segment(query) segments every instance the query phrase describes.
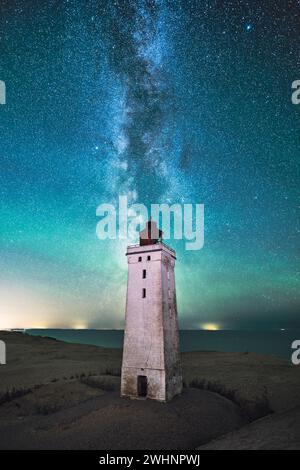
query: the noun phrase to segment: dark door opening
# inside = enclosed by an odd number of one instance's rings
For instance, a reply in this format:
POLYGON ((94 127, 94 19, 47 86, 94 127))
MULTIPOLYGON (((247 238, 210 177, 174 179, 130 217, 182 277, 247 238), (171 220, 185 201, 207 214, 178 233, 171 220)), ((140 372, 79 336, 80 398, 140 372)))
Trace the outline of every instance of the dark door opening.
POLYGON ((147 395, 147 377, 142 375, 139 375, 137 378, 137 382, 138 396, 142 397, 146 397, 147 395))

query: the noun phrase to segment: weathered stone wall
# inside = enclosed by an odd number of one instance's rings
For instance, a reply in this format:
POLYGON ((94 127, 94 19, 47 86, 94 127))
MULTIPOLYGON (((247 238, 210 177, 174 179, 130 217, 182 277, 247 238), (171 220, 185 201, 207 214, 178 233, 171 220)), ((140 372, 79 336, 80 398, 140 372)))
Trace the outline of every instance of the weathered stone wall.
POLYGON ((179 357, 178 330, 177 321, 176 300, 174 273, 174 253, 169 250, 162 244, 156 244, 146 246, 128 247, 128 276, 125 327, 122 372, 121 395, 137 397, 137 375, 147 375, 148 387, 147 397, 164 401, 181 392, 181 373, 179 357), (143 289, 146 289, 146 297, 142 298, 143 289), (146 270, 146 278, 143 280, 143 270, 146 270), (152 257, 149 261, 148 256, 152 257))
POLYGON ((179 348, 179 338, 176 296, 175 275, 174 271, 175 267, 175 259, 168 253, 163 252, 162 265, 162 279, 163 301, 163 317, 164 339, 164 350, 166 377, 166 394, 167 400, 182 392, 182 375, 179 348))

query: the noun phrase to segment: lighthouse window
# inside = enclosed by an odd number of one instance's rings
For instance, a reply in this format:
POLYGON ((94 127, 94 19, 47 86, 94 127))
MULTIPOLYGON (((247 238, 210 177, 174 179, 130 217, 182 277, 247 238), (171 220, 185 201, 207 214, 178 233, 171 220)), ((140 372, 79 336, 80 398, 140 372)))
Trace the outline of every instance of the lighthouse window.
POLYGON ((142 257, 141 256, 138 258, 138 262, 141 262, 142 261, 142 257))
POLYGON ((143 279, 146 279, 146 271, 144 268, 143 273, 143 279))
POLYGON ((146 290, 147 289, 143 288, 142 293, 142 298, 146 298, 146 290))
POLYGON ((147 261, 150 261, 151 260, 151 256, 149 254, 147 257, 147 261))

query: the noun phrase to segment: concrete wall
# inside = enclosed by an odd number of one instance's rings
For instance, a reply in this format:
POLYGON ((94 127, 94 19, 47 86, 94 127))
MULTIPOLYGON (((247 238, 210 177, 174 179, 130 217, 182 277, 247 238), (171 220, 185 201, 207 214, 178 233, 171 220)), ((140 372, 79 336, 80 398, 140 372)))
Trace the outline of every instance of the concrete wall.
POLYGON ((179 344, 178 319, 177 314, 176 289, 174 268, 175 270, 175 260, 167 253, 163 252, 162 263, 162 279, 163 301, 163 317, 164 339, 164 350, 166 377, 167 399, 171 399, 174 396, 182 392, 182 372, 180 359, 179 344))
POLYGON ((148 380, 148 397, 164 401, 181 392, 182 378, 179 357, 179 350, 176 299, 174 271, 175 259, 175 254, 169 250, 162 244, 155 244, 146 246, 128 247, 127 255, 128 259, 128 276, 125 327, 121 386, 121 395, 137 397, 137 375, 146 375, 148 380), (143 289, 146 289, 146 299, 142 295, 143 289), (143 279, 143 270, 146 270, 146 279, 143 279), (146 260, 149 255, 151 260, 146 260), (141 256, 143 261, 138 261, 141 256))

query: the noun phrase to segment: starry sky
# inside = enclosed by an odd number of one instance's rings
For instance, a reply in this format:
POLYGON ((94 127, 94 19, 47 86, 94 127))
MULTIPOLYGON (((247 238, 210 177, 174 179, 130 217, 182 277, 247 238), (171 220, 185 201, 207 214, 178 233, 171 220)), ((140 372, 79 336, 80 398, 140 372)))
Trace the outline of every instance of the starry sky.
POLYGON ((127 267, 125 254, 127 241, 99 240, 96 236, 96 207, 103 202, 117 203, 119 195, 127 195, 129 201, 145 203, 203 203, 205 207, 205 245, 201 251, 186 251, 183 241, 168 241, 177 251, 176 279, 180 327, 200 329, 209 324, 221 329, 258 328, 292 328, 300 326, 299 252, 300 214, 299 130, 300 107, 291 103, 291 83, 300 78, 300 2, 289 0, 116 0, 0 0, 0 79, 6 82, 7 104, 0 107, 1 214, 0 235, 0 328, 19 327, 122 328, 124 324, 127 267))

